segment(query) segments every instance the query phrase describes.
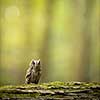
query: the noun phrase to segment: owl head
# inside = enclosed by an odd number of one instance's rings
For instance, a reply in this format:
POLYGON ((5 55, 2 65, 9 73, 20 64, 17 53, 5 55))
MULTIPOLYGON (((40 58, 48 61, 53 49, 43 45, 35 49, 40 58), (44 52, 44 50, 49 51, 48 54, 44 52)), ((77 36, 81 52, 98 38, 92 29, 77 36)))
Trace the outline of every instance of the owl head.
POLYGON ((39 70, 40 68, 40 60, 41 59, 37 60, 32 59, 30 63, 30 66, 34 69, 39 70))

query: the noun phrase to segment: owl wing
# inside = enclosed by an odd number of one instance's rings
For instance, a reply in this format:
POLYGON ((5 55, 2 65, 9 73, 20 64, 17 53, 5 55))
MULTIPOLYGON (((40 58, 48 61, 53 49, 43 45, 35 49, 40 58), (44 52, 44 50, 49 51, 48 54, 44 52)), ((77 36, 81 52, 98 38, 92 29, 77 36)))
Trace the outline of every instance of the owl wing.
POLYGON ((25 78, 29 78, 27 77, 31 76, 31 70, 29 68, 26 73, 26 74, 25 78))
POLYGON ((31 72, 28 68, 25 78, 26 79, 25 83, 29 84, 31 79, 31 72))

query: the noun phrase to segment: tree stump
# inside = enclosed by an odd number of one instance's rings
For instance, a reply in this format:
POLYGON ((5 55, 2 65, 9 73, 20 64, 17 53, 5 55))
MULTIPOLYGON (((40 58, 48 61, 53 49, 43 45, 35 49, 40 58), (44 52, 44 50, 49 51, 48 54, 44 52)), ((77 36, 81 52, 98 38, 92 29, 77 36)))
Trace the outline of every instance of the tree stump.
POLYGON ((1 86, 0 89, 0 100, 100 100, 100 83, 94 82, 91 83, 87 82, 52 82, 48 83, 34 84, 25 84, 14 86, 1 86))

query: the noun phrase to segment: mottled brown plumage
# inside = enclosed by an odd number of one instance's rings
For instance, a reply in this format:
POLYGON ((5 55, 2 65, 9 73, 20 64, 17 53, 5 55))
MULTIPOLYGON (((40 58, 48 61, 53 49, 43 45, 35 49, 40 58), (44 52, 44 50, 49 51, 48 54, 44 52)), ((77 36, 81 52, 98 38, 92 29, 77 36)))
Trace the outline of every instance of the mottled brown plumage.
POLYGON ((25 79, 25 83, 28 84, 33 83, 38 84, 41 74, 41 67, 40 60, 33 60, 33 58, 29 65, 29 67, 26 73, 25 79))

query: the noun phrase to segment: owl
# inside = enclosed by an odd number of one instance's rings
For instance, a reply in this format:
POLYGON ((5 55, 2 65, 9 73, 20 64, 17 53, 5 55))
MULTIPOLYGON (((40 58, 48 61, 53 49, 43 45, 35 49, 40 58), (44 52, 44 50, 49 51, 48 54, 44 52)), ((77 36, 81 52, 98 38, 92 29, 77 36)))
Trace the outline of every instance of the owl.
POLYGON ((28 84, 32 83, 37 84, 38 84, 39 80, 40 80, 41 72, 41 67, 40 60, 41 59, 37 60, 32 59, 29 65, 29 67, 26 73, 25 79, 25 83, 28 84))

